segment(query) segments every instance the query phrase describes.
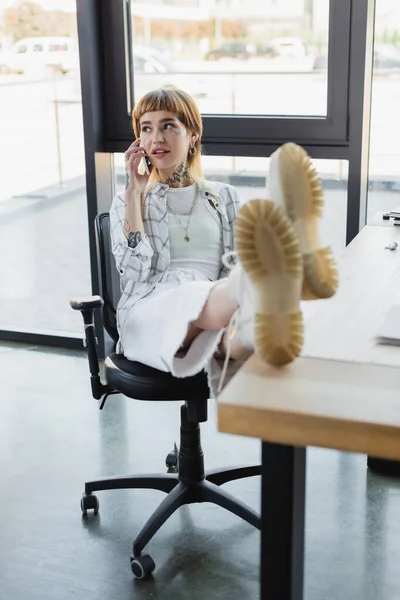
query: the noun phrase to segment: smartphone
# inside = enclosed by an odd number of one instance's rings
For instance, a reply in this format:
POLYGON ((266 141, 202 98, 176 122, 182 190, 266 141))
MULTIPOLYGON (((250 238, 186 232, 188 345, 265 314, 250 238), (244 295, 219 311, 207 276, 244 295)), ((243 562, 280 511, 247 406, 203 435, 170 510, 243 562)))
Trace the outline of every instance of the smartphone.
POLYGON ((149 177, 150 173, 150 168, 151 164, 149 160, 146 156, 142 156, 141 160, 138 167, 138 173, 139 175, 143 175, 146 173, 149 177))

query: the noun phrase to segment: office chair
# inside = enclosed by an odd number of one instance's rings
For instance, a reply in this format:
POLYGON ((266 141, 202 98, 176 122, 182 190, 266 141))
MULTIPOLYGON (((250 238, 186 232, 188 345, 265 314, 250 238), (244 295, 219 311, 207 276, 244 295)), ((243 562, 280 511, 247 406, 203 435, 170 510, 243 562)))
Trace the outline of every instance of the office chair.
POLYGON ((261 465, 216 470, 205 473, 203 451, 201 445, 199 423, 207 421, 207 405, 209 393, 205 372, 186 378, 175 378, 170 374, 130 360, 114 352, 106 358, 104 367, 106 383, 100 379, 94 324, 94 310, 101 307, 104 326, 115 345, 118 339, 116 323, 116 308, 120 294, 119 276, 111 250, 109 213, 97 215, 95 223, 97 256, 100 279, 100 296, 71 300, 70 305, 75 310, 80 310, 83 317, 85 333, 84 344, 87 348, 93 398, 102 400, 101 409, 109 394, 120 393, 137 400, 152 401, 185 401, 181 407, 180 446, 167 456, 168 473, 153 475, 138 475, 127 477, 114 477, 85 483, 85 491, 81 500, 81 508, 84 515, 91 509, 97 514, 100 504, 93 492, 103 490, 138 488, 157 489, 168 494, 148 520, 133 543, 133 551, 130 559, 132 572, 136 578, 142 579, 154 572, 155 564, 149 554, 142 554, 143 549, 167 519, 180 507, 186 504, 202 502, 212 502, 228 510, 260 530, 260 517, 254 510, 238 500, 219 486, 227 482, 261 474, 261 465))

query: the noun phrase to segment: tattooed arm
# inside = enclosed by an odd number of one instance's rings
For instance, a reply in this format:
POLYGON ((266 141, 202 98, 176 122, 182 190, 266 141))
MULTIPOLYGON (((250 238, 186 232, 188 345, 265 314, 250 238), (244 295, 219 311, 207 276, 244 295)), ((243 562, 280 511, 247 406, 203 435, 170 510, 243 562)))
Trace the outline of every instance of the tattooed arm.
MULTIPOLYGON (((154 250, 147 235, 143 235, 141 240, 137 246, 132 250, 128 245, 128 237, 129 233, 124 230, 127 207, 127 199, 124 192, 115 196, 109 211, 110 219, 110 228, 111 250, 115 260, 115 264, 121 281, 121 286, 124 289, 128 282, 147 282, 151 276, 151 267, 154 250)), ((133 234, 139 229, 136 229, 131 233, 133 234)))
POLYGON ((135 248, 140 242, 142 238, 142 234, 138 231, 136 232, 129 232, 127 239, 128 246, 131 248, 135 248))
POLYGON ((131 189, 127 189, 125 192, 125 199, 126 205, 125 209, 124 232, 129 247, 134 248, 140 243, 144 235, 144 228, 141 213, 141 193, 131 189))

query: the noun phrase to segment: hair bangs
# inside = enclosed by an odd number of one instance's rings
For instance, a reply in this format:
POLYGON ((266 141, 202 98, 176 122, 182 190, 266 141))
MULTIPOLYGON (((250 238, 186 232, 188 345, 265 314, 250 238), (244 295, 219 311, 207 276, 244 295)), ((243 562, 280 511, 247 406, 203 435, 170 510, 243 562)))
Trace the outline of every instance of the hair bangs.
POLYGON ((143 115, 149 112, 162 111, 170 112, 176 115, 186 128, 191 129, 202 135, 202 127, 200 114, 196 114, 198 110, 190 96, 186 92, 172 87, 153 90, 141 98, 133 110, 132 119, 135 136, 139 138, 140 132, 140 120, 143 115))

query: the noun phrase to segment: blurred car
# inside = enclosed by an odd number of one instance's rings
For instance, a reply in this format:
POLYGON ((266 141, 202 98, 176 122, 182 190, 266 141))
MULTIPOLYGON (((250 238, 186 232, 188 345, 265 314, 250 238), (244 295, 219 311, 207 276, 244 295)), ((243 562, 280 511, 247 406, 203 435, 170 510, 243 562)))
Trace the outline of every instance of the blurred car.
MULTIPOLYGON (((374 45, 373 62, 374 69, 400 69, 400 49, 393 45, 387 44, 380 44, 378 43, 374 45)), ((313 64, 313 70, 320 71, 328 69, 328 57, 326 53, 322 53, 315 56, 313 64)))
POLYGON ((280 38, 275 38, 270 41, 270 45, 275 56, 283 57, 300 58, 305 57, 307 53, 305 43, 299 38, 282 37, 280 38))
POLYGON ((322 71, 327 70, 328 66, 328 55, 325 53, 321 54, 317 54, 314 58, 313 63, 313 70, 318 71, 322 71))
POLYGON ((24 38, 15 43, 10 51, 2 51, 0 54, 0 72, 5 73, 24 73, 47 71, 57 72, 65 74, 74 69, 78 60, 78 54, 75 39, 70 37, 35 37, 33 38, 24 38))
POLYGON ((259 57, 273 58, 277 56, 277 52, 276 51, 271 44, 258 44, 256 47, 256 55, 259 57))
POLYGON ((256 48, 249 44, 241 43, 223 43, 220 47, 210 51, 205 54, 204 58, 209 61, 222 59, 225 58, 243 59, 245 60, 256 55, 256 48))
POLYGON ((135 99, 138 99, 151 90, 162 87, 173 86, 180 88, 187 92, 194 98, 203 98, 207 96, 207 83, 204 77, 200 77, 194 73, 181 73, 172 62, 166 58, 164 54, 150 47, 135 45, 132 50, 134 78, 134 91, 135 99))

